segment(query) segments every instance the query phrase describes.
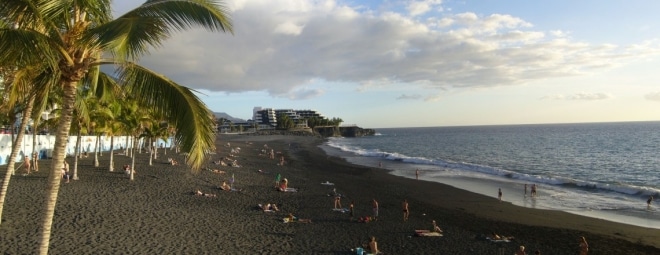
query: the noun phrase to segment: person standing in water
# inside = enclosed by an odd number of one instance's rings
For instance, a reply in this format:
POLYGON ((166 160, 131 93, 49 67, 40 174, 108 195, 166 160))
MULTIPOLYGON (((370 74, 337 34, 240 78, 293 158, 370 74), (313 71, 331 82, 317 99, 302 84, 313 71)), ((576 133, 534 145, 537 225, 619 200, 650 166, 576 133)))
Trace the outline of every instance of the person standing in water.
POLYGON ((653 200, 654 199, 652 195, 650 196, 649 197, 647 201, 647 208, 649 208, 650 210, 651 204, 653 200))
POLYGON ((415 172, 416 176, 416 180, 420 179, 419 178, 419 169, 416 169, 416 174, 415 172))

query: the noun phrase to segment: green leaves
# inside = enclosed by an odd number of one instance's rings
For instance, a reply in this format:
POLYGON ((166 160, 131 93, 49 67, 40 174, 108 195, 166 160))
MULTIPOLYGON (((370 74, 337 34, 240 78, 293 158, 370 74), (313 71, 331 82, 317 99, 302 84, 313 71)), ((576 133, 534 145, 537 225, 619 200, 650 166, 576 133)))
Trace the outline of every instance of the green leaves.
POLYGON ((119 72, 121 81, 125 81, 125 88, 132 97, 143 107, 148 108, 165 117, 166 121, 176 128, 175 138, 188 153, 187 163, 195 170, 201 168, 206 153, 214 150, 215 136, 213 130, 214 125, 211 113, 206 106, 190 89, 180 85, 162 75, 132 63, 126 63, 119 72))
POLYGON ((147 53, 150 47, 157 47, 161 46, 162 41, 170 37, 173 31, 181 31, 197 25, 212 31, 232 32, 231 22, 228 17, 227 10, 217 3, 205 0, 161 0, 157 1, 150 1, 112 21, 91 30, 86 36, 87 40, 95 37, 100 45, 121 60, 137 60, 141 56, 147 53))

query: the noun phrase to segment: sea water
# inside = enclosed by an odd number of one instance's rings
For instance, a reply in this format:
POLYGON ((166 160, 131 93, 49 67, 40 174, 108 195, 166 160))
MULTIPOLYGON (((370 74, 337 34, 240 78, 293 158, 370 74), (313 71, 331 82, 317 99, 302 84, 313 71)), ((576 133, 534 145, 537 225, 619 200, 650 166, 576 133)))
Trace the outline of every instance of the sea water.
POLYGON ((623 122, 618 123, 552 124, 526 125, 402 128, 377 129, 376 136, 354 138, 330 138, 322 147, 329 155, 342 157, 355 164, 389 169, 391 174, 415 179, 416 170, 420 171, 420 179, 448 184, 463 189, 497 198, 497 190, 502 187, 504 200, 519 206, 557 210, 629 224, 660 229, 660 201, 654 201, 649 208, 645 202, 651 195, 660 200, 660 122, 623 122), (530 196, 532 183, 538 186, 538 196, 530 196))

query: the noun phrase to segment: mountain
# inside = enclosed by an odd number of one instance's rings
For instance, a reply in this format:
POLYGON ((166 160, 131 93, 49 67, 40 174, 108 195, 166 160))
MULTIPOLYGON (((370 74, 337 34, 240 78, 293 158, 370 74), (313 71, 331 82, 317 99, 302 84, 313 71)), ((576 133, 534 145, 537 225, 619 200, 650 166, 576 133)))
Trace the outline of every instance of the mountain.
POLYGON ((229 120, 233 122, 234 123, 238 123, 245 122, 247 121, 239 118, 236 118, 231 116, 226 113, 222 112, 214 112, 214 114, 216 117, 217 118, 224 118, 229 120))

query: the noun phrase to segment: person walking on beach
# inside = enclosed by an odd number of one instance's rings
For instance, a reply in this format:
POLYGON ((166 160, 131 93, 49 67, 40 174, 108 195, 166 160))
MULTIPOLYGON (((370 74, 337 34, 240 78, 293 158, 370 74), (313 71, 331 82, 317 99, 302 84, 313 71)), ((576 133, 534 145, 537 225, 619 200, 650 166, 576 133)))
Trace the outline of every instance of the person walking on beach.
POLYGON ((587 242, 585 237, 583 236, 581 236, 580 239, 579 247, 580 251, 579 255, 587 255, 589 249, 588 248, 589 246, 587 242))
POLYGON ((502 197, 503 193, 502 194, 501 188, 498 188, 498 198, 500 202, 502 201, 502 197))
POLYGON ((31 163, 29 157, 26 155, 24 158, 24 163, 27 175, 28 174, 30 174, 31 170, 31 163))
POLYGON ((334 203, 334 209, 340 209, 342 208, 341 201, 341 197, 338 193, 336 196, 335 194, 334 203))
POLYGON ((405 198, 402 204, 403 214, 403 220, 406 221, 408 220, 409 216, 409 205, 406 199, 405 198))
POLYGON ((349 211, 350 221, 353 221, 354 215, 354 201, 351 201, 349 205, 349 211))
POLYGON ((537 188, 536 184, 532 184, 531 187, 531 195, 532 197, 536 197, 537 193, 537 188))
POLYGON ((651 204, 653 200, 654 199, 652 195, 650 196, 649 197, 647 201, 647 208, 649 208, 650 210, 651 204))
POLYGON ((66 158, 63 163, 62 173, 63 177, 66 181, 66 183, 69 183, 70 181, 69 166, 66 160, 66 158))
POLYGON ((372 201, 373 218, 375 220, 377 220, 378 217, 379 205, 376 199, 374 198, 372 201))
POLYGON ((416 169, 416 174, 415 172, 416 176, 416 180, 420 179, 418 178, 419 176, 419 169, 416 169))

